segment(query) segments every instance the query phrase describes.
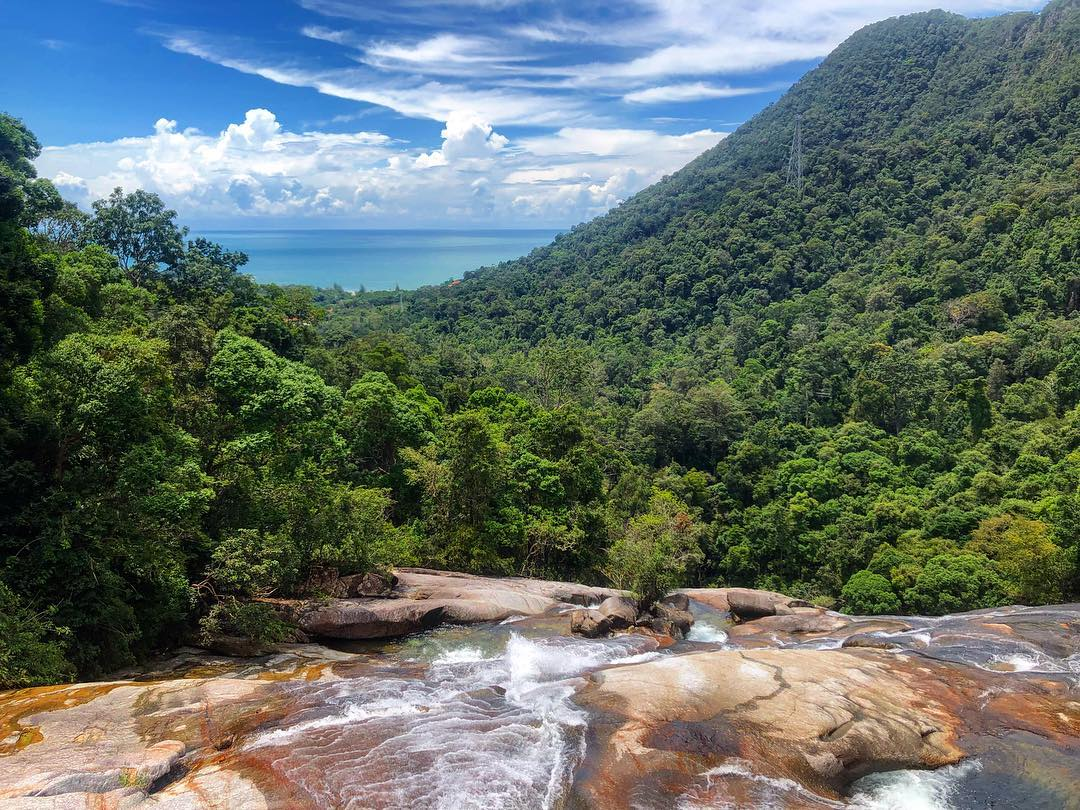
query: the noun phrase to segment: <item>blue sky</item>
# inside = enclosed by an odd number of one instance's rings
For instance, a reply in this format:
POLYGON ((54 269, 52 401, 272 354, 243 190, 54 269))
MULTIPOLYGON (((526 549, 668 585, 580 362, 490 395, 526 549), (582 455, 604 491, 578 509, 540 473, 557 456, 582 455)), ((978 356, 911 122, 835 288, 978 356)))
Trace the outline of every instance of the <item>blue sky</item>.
POLYGON ((0 108, 24 119, 47 147, 37 165, 68 197, 85 205, 117 185, 156 191, 195 227, 315 226, 320 227, 564 227, 598 214, 692 159, 772 100, 861 25, 893 15, 940 6, 972 16, 1037 7, 1029 0, 632 0, 593 3, 588 0, 261 0, 255 3, 226 0, 8 0, 0 41, 0 108))

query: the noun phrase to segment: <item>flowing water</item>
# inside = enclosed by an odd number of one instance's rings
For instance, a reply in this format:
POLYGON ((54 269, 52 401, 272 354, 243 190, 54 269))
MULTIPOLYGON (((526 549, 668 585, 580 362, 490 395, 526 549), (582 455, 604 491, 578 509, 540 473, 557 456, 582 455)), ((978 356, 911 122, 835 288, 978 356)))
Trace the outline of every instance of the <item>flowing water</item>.
POLYGON ((641 661, 658 656, 656 640, 638 635, 591 641, 568 637, 530 637, 510 626, 439 629, 396 646, 383 667, 362 676, 326 682, 294 684, 294 698, 301 709, 289 717, 287 726, 267 729, 247 743, 243 754, 258 759, 323 806, 338 808, 547 808, 557 806, 584 751, 585 714, 569 702, 582 674, 612 663, 641 661))
MULTIPOLYGON (((325 808, 562 808, 576 769, 585 756, 587 716, 571 699, 586 674, 611 666, 730 646, 725 615, 699 611, 687 640, 663 651, 654 639, 636 634, 591 641, 559 634, 555 622, 533 619, 467 627, 445 627, 396 642, 354 645, 362 654, 362 669, 335 668, 337 679, 288 683, 296 711, 245 740, 237 754, 290 784, 308 801, 325 808)), ((1000 745, 962 763, 934 771, 901 771, 871 775, 857 782, 844 802, 822 798, 793 782, 756 773, 753 763, 735 759, 700 776, 685 794, 654 806, 690 808, 761 807, 854 808, 858 810, 950 810, 1002 806, 994 800, 1016 789, 1002 776, 1018 766, 1002 759, 1000 745), (739 805, 730 804, 732 794, 745 797, 739 805)), ((915 620, 913 630, 880 634, 896 645, 990 669, 1023 672, 1075 672, 1077 656, 1056 658, 1023 639, 1004 642, 998 637, 973 642, 969 626, 946 619, 915 620)), ((839 647, 839 638, 816 638, 792 646, 839 647)))

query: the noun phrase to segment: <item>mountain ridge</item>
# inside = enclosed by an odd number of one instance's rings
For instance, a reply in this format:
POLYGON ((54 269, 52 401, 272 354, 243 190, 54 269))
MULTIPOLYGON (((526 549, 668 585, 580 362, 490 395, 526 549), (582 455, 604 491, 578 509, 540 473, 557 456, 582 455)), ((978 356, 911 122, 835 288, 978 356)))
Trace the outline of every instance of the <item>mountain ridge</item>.
MULTIPOLYGON (((855 33, 782 97, 714 147, 671 176, 632 197, 610 213, 582 225, 522 259, 467 274, 465 282, 451 291, 435 288, 414 295, 424 315, 432 314, 426 302, 467 297, 476 283, 515 294, 546 290, 579 268, 598 276, 603 261, 617 261, 626 249, 657 239, 670 239, 678 218, 715 211, 722 197, 749 180, 780 183, 796 113, 803 115, 807 198, 813 202, 815 186, 835 181, 836 151, 842 144, 859 154, 881 132, 892 132, 915 149, 940 142, 942 123, 951 123, 950 136, 972 125, 966 139, 971 149, 988 149, 993 139, 992 113, 1020 114, 1014 107, 1016 93, 1000 99, 1002 77, 1024 81, 1022 70, 1034 47, 1057 49, 1059 61, 1073 59, 1075 48, 1069 48, 1070 34, 1080 35, 1073 0, 1058 0, 1039 13, 1020 13, 975 20, 936 10, 875 23, 855 33), (970 60, 973 55, 985 63, 976 71, 956 71, 955 60, 970 60), (1004 62, 986 39, 1015 51, 1004 62), (831 103, 840 92, 853 99, 850 110, 831 103), (945 109, 949 97, 965 98, 959 113, 945 109), (595 245, 602 236, 614 246, 595 245)), ((1033 62, 1041 77, 1045 76, 1048 58, 1033 62)), ((790 206, 791 200, 779 195, 778 203, 790 206)), ((1058 81, 1062 94, 1070 90, 1058 81)))

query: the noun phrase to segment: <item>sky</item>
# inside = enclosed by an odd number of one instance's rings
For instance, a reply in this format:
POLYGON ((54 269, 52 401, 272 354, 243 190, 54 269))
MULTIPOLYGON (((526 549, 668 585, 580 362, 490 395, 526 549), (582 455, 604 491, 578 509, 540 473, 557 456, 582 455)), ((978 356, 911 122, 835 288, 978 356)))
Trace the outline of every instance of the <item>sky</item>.
POLYGON ((976 17, 1042 5, 1022 0, 425 0, 0 0, 0 109, 25 120, 45 147, 36 165, 68 198, 84 206, 115 188, 153 190, 193 228, 333 227, 348 228, 561 228, 594 217, 708 149, 769 103, 859 27, 894 15, 939 7, 976 17))

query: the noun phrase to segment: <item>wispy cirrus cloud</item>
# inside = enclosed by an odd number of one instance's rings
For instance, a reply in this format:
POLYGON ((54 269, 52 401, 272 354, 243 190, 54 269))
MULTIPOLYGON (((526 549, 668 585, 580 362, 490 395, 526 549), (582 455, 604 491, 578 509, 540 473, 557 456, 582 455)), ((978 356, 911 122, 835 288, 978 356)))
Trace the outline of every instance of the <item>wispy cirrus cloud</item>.
POLYGON ((476 113, 499 125, 554 123, 557 116, 613 115, 604 105, 616 98, 635 105, 676 103, 735 97, 777 89, 775 83, 760 84, 741 78, 748 74, 821 58, 857 28, 887 16, 941 6, 961 13, 1030 8, 1039 0, 749 0, 633 0, 620 4, 569 3, 564 0, 391 0, 377 5, 336 0, 299 0, 313 17, 298 33, 337 49, 336 57, 361 68, 317 68, 302 56, 266 53, 257 43, 225 39, 197 30, 158 32, 170 49, 293 86, 306 86, 342 98, 386 106, 404 115, 446 120, 447 106, 476 113), (438 102, 426 103, 426 95, 438 96, 438 102))
POLYGON ((643 90, 632 91, 623 96, 624 100, 631 103, 646 104, 694 101, 708 99, 729 98, 744 95, 758 94, 779 88, 783 86, 775 84, 763 86, 734 87, 727 85, 715 85, 704 82, 692 82, 679 84, 654 86, 643 90))

